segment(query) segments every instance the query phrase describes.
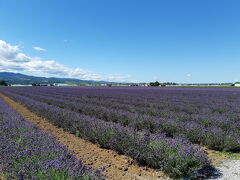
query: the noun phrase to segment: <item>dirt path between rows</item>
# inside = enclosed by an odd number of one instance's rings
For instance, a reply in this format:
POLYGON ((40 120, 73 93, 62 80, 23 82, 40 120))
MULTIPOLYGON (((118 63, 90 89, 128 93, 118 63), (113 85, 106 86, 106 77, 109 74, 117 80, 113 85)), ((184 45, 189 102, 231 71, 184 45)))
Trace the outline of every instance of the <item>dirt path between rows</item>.
POLYGON ((27 109, 21 105, 17 103, 8 97, 0 93, 0 97, 1 97, 15 110, 23 116, 25 120, 31 122, 41 129, 47 132, 56 137, 60 144, 64 145, 71 151, 76 155, 76 157, 82 160, 84 164, 90 166, 94 168, 100 168, 105 167, 104 173, 108 179, 115 180, 146 180, 165 179, 169 179, 163 172, 148 168, 139 166, 135 163, 134 163, 132 159, 126 156, 117 154, 117 153, 111 150, 103 149, 97 145, 82 139, 61 129, 56 127, 44 119, 31 112, 27 109))

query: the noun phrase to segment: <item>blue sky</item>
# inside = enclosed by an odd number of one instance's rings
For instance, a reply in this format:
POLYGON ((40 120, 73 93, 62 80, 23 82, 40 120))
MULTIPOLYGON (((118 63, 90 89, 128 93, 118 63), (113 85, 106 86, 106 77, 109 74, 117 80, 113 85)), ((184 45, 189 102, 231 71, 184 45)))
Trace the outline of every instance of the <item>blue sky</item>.
POLYGON ((52 0, 0 0, 0 38, 2 42, 2 50, 0 50, 0 71, 22 72, 28 74, 60 77, 60 76, 86 79, 147 82, 157 80, 163 82, 169 81, 174 82, 194 82, 198 83, 205 82, 225 82, 240 81, 240 1, 236 0, 110 0, 70 0, 66 1, 52 0), (22 64, 22 58, 18 59, 19 54, 24 54, 26 58, 24 68, 22 64), (7 58, 14 56, 8 53, 14 53, 15 60, 7 58), (59 72, 61 69, 64 73, 59 72), (41 49, 32 47, 40 47, 41 49))

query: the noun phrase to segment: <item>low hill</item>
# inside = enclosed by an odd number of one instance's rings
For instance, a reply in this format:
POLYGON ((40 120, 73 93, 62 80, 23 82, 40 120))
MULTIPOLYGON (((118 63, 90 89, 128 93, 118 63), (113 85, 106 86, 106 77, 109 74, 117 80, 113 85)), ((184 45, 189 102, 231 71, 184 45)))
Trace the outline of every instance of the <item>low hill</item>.
POLYGON ((19 73, 5 72, 0 72, 0 80, 4 80, 5 81, 9 84, 24 84, 24 85, 36 83, 37 84, 49 84, 58 83, 75 84, 79 85, 84 84, 92 85, 103 84, 107 84, 111 83, 115 84, 114 82, 100 81, 86 80, 82 80, 70 78, 59 78, 49 77, 51 78, 41 77, 31 76, 19 73))

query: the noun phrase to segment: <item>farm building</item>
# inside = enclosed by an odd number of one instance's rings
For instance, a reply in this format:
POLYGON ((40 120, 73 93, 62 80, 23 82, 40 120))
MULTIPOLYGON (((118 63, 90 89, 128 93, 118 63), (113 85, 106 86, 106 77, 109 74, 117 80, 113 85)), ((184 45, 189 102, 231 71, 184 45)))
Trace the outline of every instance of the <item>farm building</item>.
POLYGON ((27 85, 21 84, 14 84, 10 85, 15 87, 16 85, 16 87, 20 87, 23 86, 21 87, 27 86, 31 86, 33 85, 25 84, 27 85))
POLYGON ((236 82, 235 81, 234 86, 240 87, 240 82, 236 82))

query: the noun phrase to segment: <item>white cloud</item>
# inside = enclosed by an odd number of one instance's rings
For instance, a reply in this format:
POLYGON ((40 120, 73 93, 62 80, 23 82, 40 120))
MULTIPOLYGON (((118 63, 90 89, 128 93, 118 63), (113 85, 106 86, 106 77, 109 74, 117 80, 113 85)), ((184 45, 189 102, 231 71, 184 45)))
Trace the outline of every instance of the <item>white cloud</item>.
POLYGON ((9 44, 2 40, 0 40, 0 70, 1 72, 5 71, 10 72, 26 72, 33 75, 40 74, 44 75, 45 76, 60 77, 64 77, 80 79, 89 80, 97 80, 120 81, 129 81, 130 75, 117 75, 119 74, 111 75, 102 75, 96 74, 88 70, 83 69, 79 68, 70 68, 53 60, 42 60, 41 58, 37 57, 31 57, 24 54, 20 52, 20 50, 19 46, 13 46, 9 44))
POLYGON ((34 50, 41 51, 46 51, 46 49, 39 47, 33 47, 34 50))
POLYGON ((106 79, 108 81, 116 81, 120 82, 123 81, 121 82, 127 81, 125 80, 131 78, 131 75, 125 75, 113 74, 111 75, 107 75, 103 76, 106 77, 103 79, 106 79))
POLYGON ((193 76, 190 74, 185 75, 188 77, 189 77, 193 76))

